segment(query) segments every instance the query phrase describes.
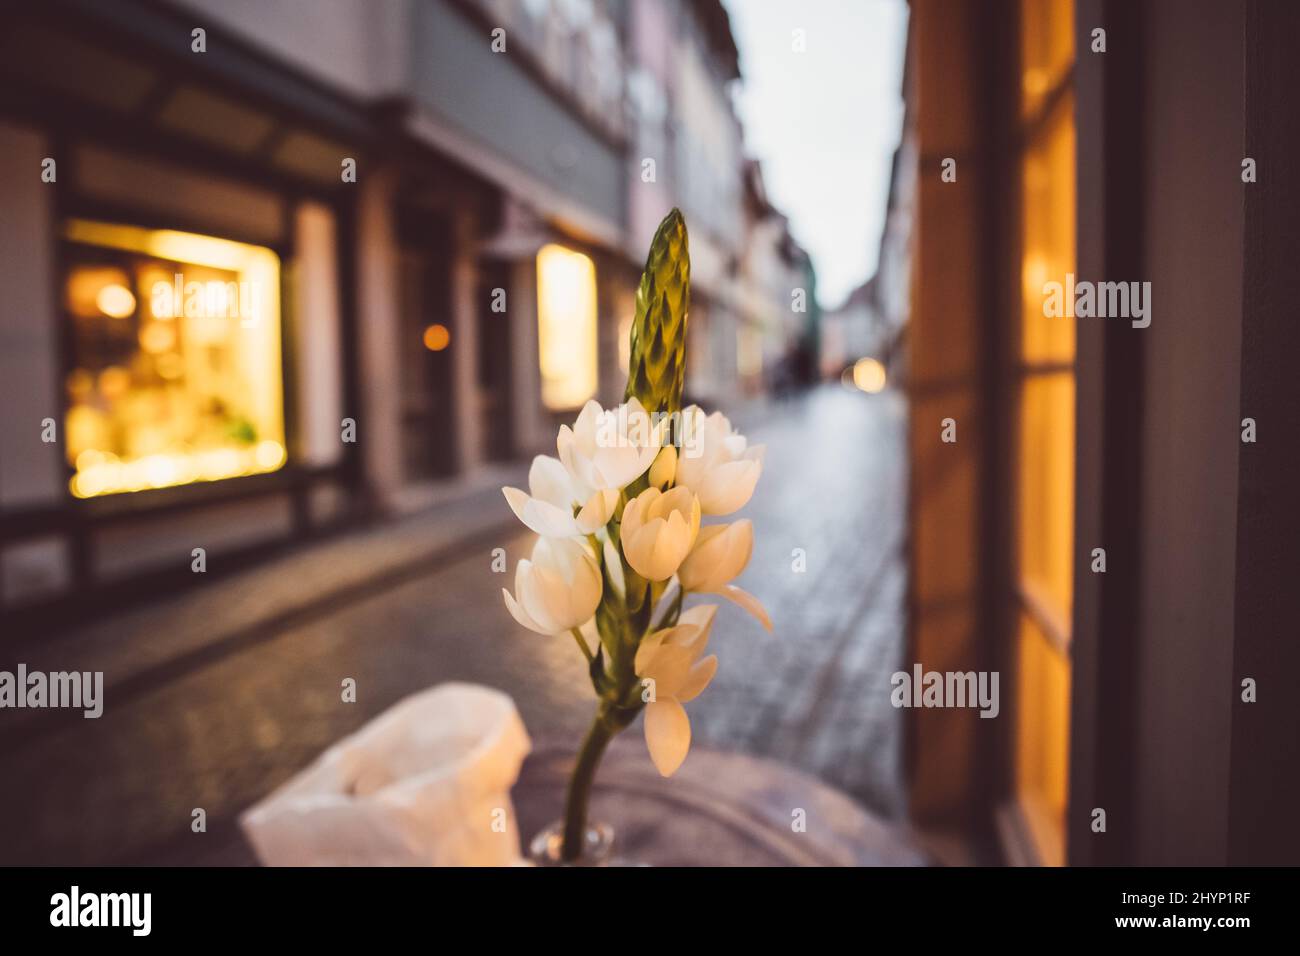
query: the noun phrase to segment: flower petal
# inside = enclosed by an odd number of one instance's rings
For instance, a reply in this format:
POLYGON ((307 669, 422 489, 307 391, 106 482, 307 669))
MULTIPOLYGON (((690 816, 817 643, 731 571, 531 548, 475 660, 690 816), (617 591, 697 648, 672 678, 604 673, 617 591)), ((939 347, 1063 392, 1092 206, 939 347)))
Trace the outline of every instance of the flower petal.
POLYGON ((660 559, 656 552, 661 530, 666 523, 663 519, 657 518, 648 524, 637 528, 629 535, 625 529, 621 537, 624 555, 630 567, 640 576, 649 580, 654 580, 659 567, 658 563, 660 559))
POLYGON ((674 515, 675 523, 671 521, 661 527, 655 541, 651 565, 644 577, 653 582, 666 582, 676 571, 689 549, 689 543, 686 537, 686 526, 679 516, 674 515))
POLYGON ((721 596, 727 598, 753 615, 765 628, 770 634, 773 630, 772 622, 761 602, 755 597, 737 586, 728 585, 716 592, 721 596))
POLYGON ((688 753, 691 739, 689 720, 683 707, 677 700, 660 698, 646 707, 645 716, 645 737, 651 758, 661 775, 665 777, 671 776, 680 766, 688 753))
POLYGON ((688 648, 665 641, 649 657, 646 671, 638 676, 655 680, 655 696, 660 699, 675 698, 687 680, 694 662, 694 657, 688 648))
POLYGON ((603 411, 599 403, 593 399, 589 399, 584 405, 574 423, 573 432, 581 441, 590 437, 594 443, 596 429, 603 411))
POLYGON ((698 635, 698 628, 693 624, 680 624, 673 627, 658 630, 647 636, 640 642, 634 662, 634 671, 641 676, 646 676, 652 673, 654 665, 653 660, 658 651, 667 644, 682 647, 692 647, 698 635))
POLYGON ((693 625, 702 629, 706 637, 710 629, 719 606, 715 604, 705 604, 691 607, 681 612, 678 619, 679 625, 693 625))
POLYGON ((621 600, 625 598, 626 590, 621 557, 611 539, 605 538, 602 546, 605 570, 605 574, 616 594, 621 600))
POLYGON ((649 478, 650 485, 660 488, 664 488, 672 483, 676 472, 677 460, 677 454, 674 446, 669 445, 662 448, 658 453, 650 469, 649 478))
POLYGON ((613 515, 618 503, 619 493, 618 489, 604 489, 594 493, 582 508, 576 517, 576 526, 582 534, 592 534, 607 523, 613 515))
POLYGON ((540 633, 555 634, 567 629, 562 623, 559 616, 564 613, 566 602, 562 597, 563 579, 559 573, 535 563, 531 571, 517 582, 518 602, 536 624, 540 633))
POLYGON ((743 507, 751 499, 763 467, 756 461, 743 459, 717 465, 706 474, 698 490, 703 513, 716 516, 731 514, 743 507))
POLYGON ((575 495, 580 499, 588 497, 595 488, 594 478, 589 457, 583 453, 578 436, 566 425, 561 425, 557 437, 557 449, 560 460, 570 477, 575 495))
POLYGON ((535 632, 545 634, 549 633, 534 621, 518 603, 506 588, 502 588, 503 597, 506 605, 513 618, 522 626, 535 632))
POLYGON ((561 508, 549 502, 528 495, 518 488, 507 487, 502 489, 507 502, 518 518, 531 530, 544 537, 571 537, 581 533, 578 525, 569 509, 561 508))
POLYGON ((714 655, 710 655, 694 664, 686 679, 678 689, 676 697, 681 702, 688 702, 698 696, 709 684, 716 672, 718 664, 718 658, 714 655))
POLYGON ((693 549, 677 571, 684 589, 694 591, 711 592, 719 590, 742 572, 750 560, 753 545, 752 524, 747 518, 728 525, 701 527, 693 549))
POLYGON ((651 509, 662 493, 656 488, 649 488, 627 502, 621 520, 621 535, 625 538, 632 536, 647 522, 654 516, 651 509))
POLYGON ((529 468, 529 487, 531 496, 564 509, 570 509, 576 498, 568 472, 564 465, 558 458, 537 454, 529 468))
POLYGON ((698 659, 703 652, 707 644, 714 616, 718 608, 716 604, 695 606, 681 613, 678 619, 678 627, 692 626, 699 632, 688 641, 684 641, 683 645, 689 647, 693 655, 693 659, 698 659))

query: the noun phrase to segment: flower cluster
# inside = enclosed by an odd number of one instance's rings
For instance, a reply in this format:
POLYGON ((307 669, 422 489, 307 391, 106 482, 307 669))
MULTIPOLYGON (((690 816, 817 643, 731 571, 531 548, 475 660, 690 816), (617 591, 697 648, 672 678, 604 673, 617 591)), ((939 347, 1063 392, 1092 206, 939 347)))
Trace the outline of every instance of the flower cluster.
POLYGON ((681 609, 686 593, 720 595, 749 611, 770 631, 770 619, 757 599, 731 583, 749 563, 754 540, 750 520, 704 525, 704 518, 732 515, 750 500, 762 470, 764 446, 750 446, 721 413, 707 415, 696 405, 668 416, 650 415, 635 398, 611 410, 589 401, 572 426, 561 426, 557 440, 558 457, 537 456, 529 472, 529 491, 506 487, 503 494, 520 521, 539 535, 530 558, 518 562, 514 594, 503 588, 504 601, 518 624, 547 636, 571 631, 587 659, 604 716, 615 733, 646 709, 645 734, 652 760, 665 777, 675 772, 689 750, 690 726, 682 705, 702 692, 716 672, 717 657, 702 657, 717 604, 681 609))

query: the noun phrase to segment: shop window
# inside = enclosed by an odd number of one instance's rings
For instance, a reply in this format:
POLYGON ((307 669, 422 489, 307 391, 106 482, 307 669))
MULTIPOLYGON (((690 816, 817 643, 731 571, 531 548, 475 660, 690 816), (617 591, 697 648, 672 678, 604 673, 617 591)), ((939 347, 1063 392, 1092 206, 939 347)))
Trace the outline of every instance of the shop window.
POLYGON ((79 499, 271 472, 283 467, 286 457, 282 402, 279 258, 269 249, 197 234, 70 219, 64 226, 64 306, 72 362, 66 378, 67 413, 65 431, 68 460, 74 471, 69 488, 79 499))

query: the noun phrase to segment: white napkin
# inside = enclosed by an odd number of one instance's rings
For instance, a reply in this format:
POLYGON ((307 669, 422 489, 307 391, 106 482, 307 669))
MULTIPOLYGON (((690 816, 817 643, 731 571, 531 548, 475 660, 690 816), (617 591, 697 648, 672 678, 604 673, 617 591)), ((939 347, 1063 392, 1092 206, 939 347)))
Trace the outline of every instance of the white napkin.
POLYGON ((276 866, 417 865, 450 866, 513 865, 520 863, 519 835, 509 793, 532 743, 509 695, 477 684, 447 683, 407 697, 355 733, 328 749, 310 766, 242 815, 240 824, 264 864, 276 866))

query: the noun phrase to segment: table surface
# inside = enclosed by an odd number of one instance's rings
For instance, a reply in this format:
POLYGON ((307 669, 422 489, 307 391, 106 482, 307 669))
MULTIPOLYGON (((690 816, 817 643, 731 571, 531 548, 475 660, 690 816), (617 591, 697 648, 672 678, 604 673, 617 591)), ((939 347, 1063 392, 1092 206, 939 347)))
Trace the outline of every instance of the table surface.
MULTIPOLYGON (((594 783, 589 819, 611 825, 616 833, 612 854, 626 861, 661 866, 865 866, 926 864, 926 856, 899 831, 871 814, 846 795, 801 772, 761 758, 694 747, 674 777, 662 778, 651 763, 641 734, 628 732, 615 739, 604 757, 594 783)), ((512 794, 525 850, 535 833, 560 818, 574 753, 549 743, 536 748, 526 760, 512 794)))
MULTIPOLYGON (((610 824, 615 833, 612 855, 624 862, 661 866, 877 866, 924 865, 931 862, 900 828, 880 820, 847 795, 805 773, 767 759, 693 746, 684 764, 672 778, 662 778, 651 763, 641 732, 627 731, 612 742, 598 770, 592 794, 590 821, 610 824)), ((561 817, 565 793, 575 755, 571 747, 548 741, 537 744, 524 762, 512 793, 524 853, 535 834, 561 817)), ((218 852, 183 862, 202 865, 256 865, 255 853, 239 833, 218 852)))

